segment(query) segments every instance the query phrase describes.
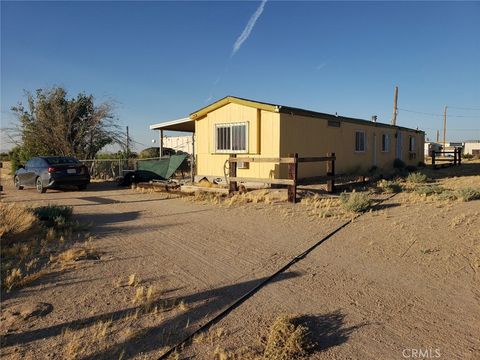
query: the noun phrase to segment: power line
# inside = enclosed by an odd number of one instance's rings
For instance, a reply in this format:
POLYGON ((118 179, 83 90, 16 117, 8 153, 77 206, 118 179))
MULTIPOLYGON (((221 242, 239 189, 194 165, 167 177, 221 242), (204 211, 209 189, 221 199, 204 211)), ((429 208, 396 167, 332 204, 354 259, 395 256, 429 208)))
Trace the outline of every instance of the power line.
MULTIPOLYGON (((440 114, 424 112, 419 111, 411 110, 400 108, 397 109, 399 110, 412 113, 420 114, 430 116, 440 117, 444 117, 444 114, 440 114)), ((449 117, 467 118, 480 119, 478 116, 464 115, 450 115, 449 113, 449 117)))
POLYGON ((452 106, 448 106, 451 108, 464 110, 473 111, 480 111, 480 108, 470 107, 462 107, 452 106))
MULTIPOLYGON (((454 129, 448 128, 448 131, 480 131, 480 129, 472 129, 460 128, 454 129)), ((438 130, 435 128, 430 128, 422 127, 422 129, 429 130, 438 130)))

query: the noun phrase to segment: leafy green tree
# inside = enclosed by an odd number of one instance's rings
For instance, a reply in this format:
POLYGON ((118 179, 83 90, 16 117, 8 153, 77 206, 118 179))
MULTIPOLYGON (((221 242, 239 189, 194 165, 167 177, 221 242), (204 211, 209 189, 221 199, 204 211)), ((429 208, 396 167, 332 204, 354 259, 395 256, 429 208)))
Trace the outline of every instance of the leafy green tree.
POLYGON ((34 93, 26 92, 27 106, 20 103, 12 109, 18 119, 18 135, 22 138, 16 153, 22 162, 32 156, 50 155, 57 156, 74 156, 80 159, 93 159, 99 151, 107 145, 114 144, 124 145, 125 136, 117 123, 113 111, 113 104, 109 102, 95 104, 93 96, 80 93, 74 98, 69 98, 66 90, 60 86, 48 90, 40 89, 34 93))

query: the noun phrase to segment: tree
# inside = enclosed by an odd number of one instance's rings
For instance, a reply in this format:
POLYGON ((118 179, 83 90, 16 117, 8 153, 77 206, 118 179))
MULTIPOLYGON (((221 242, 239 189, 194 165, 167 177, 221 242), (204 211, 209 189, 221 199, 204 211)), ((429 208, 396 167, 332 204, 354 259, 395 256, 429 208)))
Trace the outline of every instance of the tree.
POLYGON ((61 87, 56 87, 48 90, 40 89, 34 93, 26 92, 28 107, 21 104, 12 108, 19 121, 17 129, 21 139, 17 153, 25 160, 33 156, 49 155, 54 156, 74 156, 80 159, 93 159, 98 152, 107 145, 116 143, 123 146, 125 136, 116 122, 113 111, 113 106, 111 102, 95 104, 93 96, 81 93, 75 98, 68 99, 67 91, 61 87))

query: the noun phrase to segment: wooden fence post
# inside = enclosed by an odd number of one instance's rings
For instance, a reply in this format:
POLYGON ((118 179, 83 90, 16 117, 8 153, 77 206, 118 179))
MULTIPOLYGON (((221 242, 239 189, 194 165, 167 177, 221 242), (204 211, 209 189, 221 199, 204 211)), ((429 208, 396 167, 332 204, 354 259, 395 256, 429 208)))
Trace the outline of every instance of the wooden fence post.
MULTIPOLYGON (((327 192, 332 193, 335 191, 335 179, 334 181, 335 173, 335 159, 333 159, 327 161, 327 176, 330 176, 327 180, 327 192)), ((331 157, 335 157, 335 153, 328 153, 327 156, 331 157)))
POLYGON ((288 201, 292 203, 296 203, 297 178, 298 166, 298 153, 294 153, 296 154, 289 154, 288 156, 294 158, 294 162, 288 164, 288 176, 290 180, 293 180, 294 184, 292 185, 288 185, 288 201))
POLYGON ((436 154, 435 150, 432 150, 431 154, 432 160, 432 165, 435 170, 435 158, 436 154))
POLYGON ((460 167, 461 163, 461 152, 462 148, 459 147, 458 150, 457 165, 459 165, 460 167))
POLYGON ((454 148, 454 156, 453 165, 456 166, 457 164, 457 155, 458 151, 457 153, 457 148, 454 148))
MULTIPOLYGON (((237 162, 232 162, 231 160, 232 158, 236 158, 236 154, 231 154, 229 160, 229 178, 236 177, 237 175, 237 162)), ((230 181, 229 184, 229 194, 233 194, 232 193, 237 191, 238 190, 237 185, 237 181, 230 181)))

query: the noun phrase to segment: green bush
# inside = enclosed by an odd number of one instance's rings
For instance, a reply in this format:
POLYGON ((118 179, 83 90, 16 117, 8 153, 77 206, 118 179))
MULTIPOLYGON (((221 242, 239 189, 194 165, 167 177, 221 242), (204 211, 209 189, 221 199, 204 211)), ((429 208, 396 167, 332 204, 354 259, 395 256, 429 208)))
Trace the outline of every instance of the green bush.
POLYGON ((426 175, 419 172, 415 172, 409 174, 406 179, 407 182, 418 184, 420 183, 424 183, 427 181, 427 177, 426 175))
POLYGON ((422 195, 428 196, 437 194, 437 195, 442 193, 446 190, 445 189, 438 185, 425 185, 419 187, 414 190, 417 194, 422 195))
POLYGON ((402 191, 401 185, 397 182, 395 181, 391 181, 383 180, 378 183, 378 185, 382 190, 383 192, 388 193, 398 193, 402 191))
POLYGON ((351 194, 345 193, 340 194, 340 200, 345 209, 349 211, 356 212, 362 212, 367 211, 371 204, 371 200, 368 195, 369 194, 364 193, 352 192, 351 194))
POLYGON ((22 146, 16 146, 9 151, 9 155, 11 163, 11 172, 14 173, 20 166, 21 165, 25 164, 26 162, 31 156, 22 146))
POLYGON ((438 194, 437 198, 440 200, 446 200, 444 201, 452 200, 456 200, 457 198, 455 192, 451 191, 445 191, 439 194, 438 194))
POLYGON ((73 211, 73 207, 69 206, 49 205, 47 206, 40 207, 33 209, 34 213, 41 221, 45 221, 48 227, 53 227, 59 227, 57 228, 65 227, 71 218, 73 211))
POLYGON ((458 199, 460 199, 464 201, 468 201, 480 199, 480 189, 470 188, 462 188, 464 189, 459 189, 455 191, 455 194, 458 199))

